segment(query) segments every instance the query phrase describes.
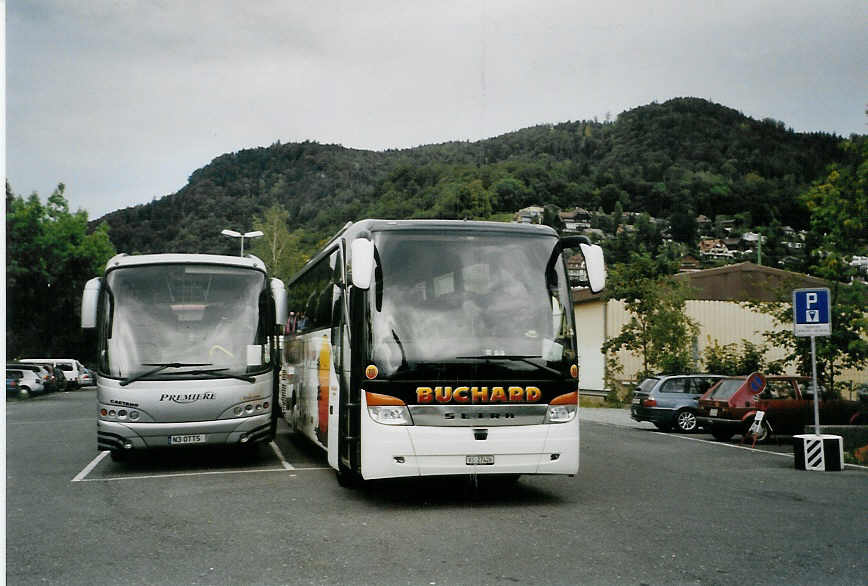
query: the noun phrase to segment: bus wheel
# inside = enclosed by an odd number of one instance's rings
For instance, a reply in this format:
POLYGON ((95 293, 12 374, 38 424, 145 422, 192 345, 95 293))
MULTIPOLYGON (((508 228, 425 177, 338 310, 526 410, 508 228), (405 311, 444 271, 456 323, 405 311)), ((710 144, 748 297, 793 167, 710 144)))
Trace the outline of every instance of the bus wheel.
POLYGON ((361 480, 355 472, 339 464, 339 468, 336 472, 336 478, 339 485, 344 488, 355 488, 359 486, 361 480))

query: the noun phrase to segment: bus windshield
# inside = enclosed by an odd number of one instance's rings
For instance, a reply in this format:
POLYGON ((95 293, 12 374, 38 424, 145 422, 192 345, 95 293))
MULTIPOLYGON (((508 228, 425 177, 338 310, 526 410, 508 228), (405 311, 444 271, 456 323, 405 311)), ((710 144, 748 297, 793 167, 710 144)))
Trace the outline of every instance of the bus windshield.
POLYGON ((99 358, 100 371, 105 375, 130 380, 145 378, 195 378, 236 377, 267 370, 272 360, 265 323, 268 312, 266 276, 258 270, 205 264, 165 264, 119 268, 108 273, 104 289, 101 350, 99 358))
POLYGON ((376 265, 372 299, 372 359, 386 377, 404 370, 411 372, 420 365, 462 362, 496 364, 511 371, 536 372, 542 371, 562 375, 576 359, 568 289, 562 263, 557 261, 552 275, 547 279, 545 272, 556 242, 550 235, 512 235, 463 231, 396 231, 375 232, 376 265))

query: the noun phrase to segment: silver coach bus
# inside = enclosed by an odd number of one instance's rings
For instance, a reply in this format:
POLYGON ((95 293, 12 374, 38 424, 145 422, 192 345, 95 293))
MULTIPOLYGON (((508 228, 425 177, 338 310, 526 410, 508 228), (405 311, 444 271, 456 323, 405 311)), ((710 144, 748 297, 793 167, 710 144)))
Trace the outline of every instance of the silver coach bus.
POLYGON ((274 404, 279 356, 277 348, 278 325, 286 322, 286 294, 282 281, 268 278, 263 261, 251 255, 244 257, 192 254, 117 255, 108 262, 103 277, 91 279, 85 286, 82 303, 82 327, 98 330, 97 385, 97 449, 110 451, 116 461, 132 450, 212 444, 237 445, 271 441, 277 420, 274 404))

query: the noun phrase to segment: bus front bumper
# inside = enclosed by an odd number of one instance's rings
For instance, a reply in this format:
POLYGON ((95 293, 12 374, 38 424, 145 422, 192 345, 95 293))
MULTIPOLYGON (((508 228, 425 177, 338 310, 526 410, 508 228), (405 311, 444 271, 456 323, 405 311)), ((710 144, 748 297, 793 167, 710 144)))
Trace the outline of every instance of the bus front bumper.
POLYGON ((363 412, 362 478, 368 479, 438 475, 550 474, 573 475, 579 471, 579 427, 577 419, 567 423, 521 426, 479 427, 392 426, 375 423, 363 412))
POLYGON ((197 422, 156 423, 121 423, 97 419, 97 430, 98 450, 127 451, 165 447, 250 444, 271 440, 271 414, 265 414, 244 418, 197 422))

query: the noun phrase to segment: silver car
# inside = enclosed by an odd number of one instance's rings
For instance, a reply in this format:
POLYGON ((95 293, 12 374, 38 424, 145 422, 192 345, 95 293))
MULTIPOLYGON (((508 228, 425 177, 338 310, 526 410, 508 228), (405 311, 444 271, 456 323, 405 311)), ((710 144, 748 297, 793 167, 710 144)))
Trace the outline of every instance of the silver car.
POLYGON ((679 432, 686 433, 697 431, 697 421, 698 399, 724 375, 698 374, 691 375, 674 375, 651 377, 642 381, 634 391, 631 407, 631 418, 637 421, 649 421, 664 432, 674 428, 679 432))
POLYGON ((25 368, 6 368, 7 378, 12 374, 17 380, 17 394, 22 397, 26 397, 32 394, 41 394, 46 390, 40 377, 32 370, 25 368))

